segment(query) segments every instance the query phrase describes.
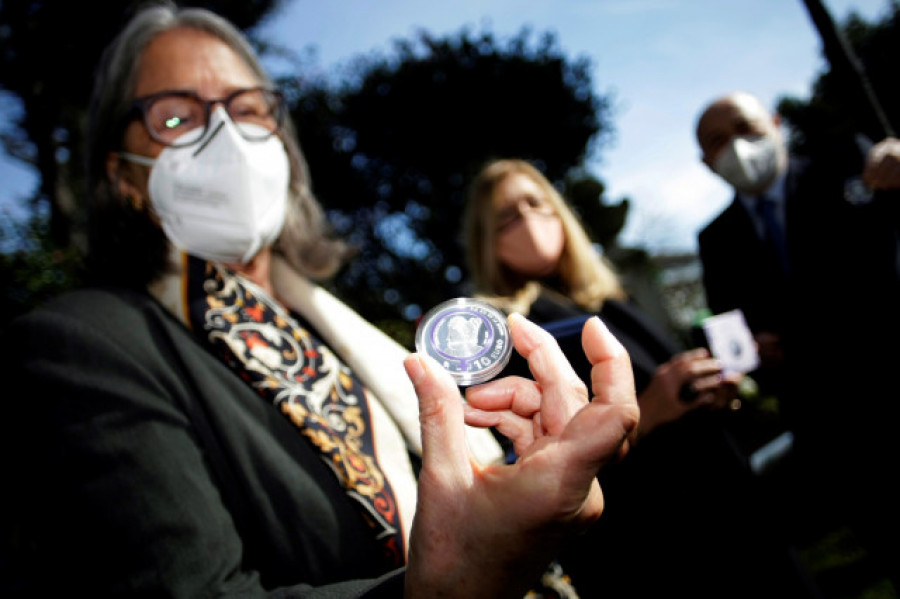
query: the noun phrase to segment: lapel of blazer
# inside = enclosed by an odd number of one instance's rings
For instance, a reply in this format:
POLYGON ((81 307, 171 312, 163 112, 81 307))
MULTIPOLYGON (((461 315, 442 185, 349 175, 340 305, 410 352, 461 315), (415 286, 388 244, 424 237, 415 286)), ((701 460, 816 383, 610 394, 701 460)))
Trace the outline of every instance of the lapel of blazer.
MULTIPOLYGON (((800 180, 805 169, 803 164, 799 159, 791 158, 788 168, 785 184, 785 216, 786 230, 791 230, 796 223, 798 211, 797 207, 801 202, 798 193, 800 185, 800 180)), ((788 233, 788 239, 790 239, 790 233, 788 233)))
POLYGON ((737 195, 735 195, 733 201, 725 210, 722 215, 722 219, 727 223, 723 230, 727 232, 731 243, 741 244, 745 247, 754 247, 761 244, 755 225, 743 204, 741 202, 737 195))

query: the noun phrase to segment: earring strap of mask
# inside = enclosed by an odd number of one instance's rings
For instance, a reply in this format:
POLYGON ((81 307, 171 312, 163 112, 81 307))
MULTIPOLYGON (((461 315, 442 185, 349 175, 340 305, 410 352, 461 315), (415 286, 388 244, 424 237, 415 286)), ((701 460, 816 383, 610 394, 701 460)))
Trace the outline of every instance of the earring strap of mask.
POLYGON ((120 157, 130 162, 145 166, 152 167, 156 164, 156 159, 131 153, 129 152, 122 151, 118 153, 120 157))

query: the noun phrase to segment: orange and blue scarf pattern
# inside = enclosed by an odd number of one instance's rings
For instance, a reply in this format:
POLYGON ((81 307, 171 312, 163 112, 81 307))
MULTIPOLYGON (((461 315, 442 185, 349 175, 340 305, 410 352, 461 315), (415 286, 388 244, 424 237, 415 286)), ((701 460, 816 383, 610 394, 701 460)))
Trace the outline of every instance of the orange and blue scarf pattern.
POLYGON ((367 394, 362 384, 342 362, 294 316, 260 288, 219 265, 190 257, 187 272, 187 297, 191 326, 215 354, 263 398, 273 403, 320 453, 349 496, 359 504, 363 516, 384 548, 388 566, 398 566, 404 562, 405 551, 397 504, 390 485, 377 461, 367 394))

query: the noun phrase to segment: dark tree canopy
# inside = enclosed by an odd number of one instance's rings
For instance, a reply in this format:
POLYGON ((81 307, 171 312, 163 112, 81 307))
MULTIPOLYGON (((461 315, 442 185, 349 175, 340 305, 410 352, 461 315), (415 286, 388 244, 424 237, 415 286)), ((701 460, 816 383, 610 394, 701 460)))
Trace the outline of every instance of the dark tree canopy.
MULTIPOLYGON (((93 72, 103 49, 131 16, 135 8, 149 2, 145 0, 97 0, 89 2, 22 0, 3 0, 0 4, 0 89, 19 99, 24 109, 22 116, 6 126, 2 141, 5 151, 12 157, 23 160, 37 169, 41 186, 32 201, 49 203, 51 241, 62 248, 70 243, 82 195, 82 128, 93 79, 93 72)), ((177 2, 181 6, 203 6, 218 12, 243 29, 251 28, 283 0, 207 0, 177 2)))
MULTIPOLYGON (((886 136, 876 113, 871 107, 854 73, 848 72, 846 67, 839 64, 822 71, 815 82, 808 101, 792 97, 781 98, 777 108, 790 128, 792 149, 796 153, 831 161, 836 169, 859 169, 859 162, 852 157, 856 154, 856 136, 861 135, 876 142, 886 136)), ((896 61, 900 53, 900 4, 896 0, 890 3, 883 19, 875 23, 869 23, 852 13, 839 29, 861 66, 863 73, 895 132, 900 131, 900 81, 897 77, 896 61)))
MULTIPOLYGON (((21 114, 7 114, 0 138, 5 154, 36 168, 39 185, 28 200, 34 217, 27 223, 0 222, 0 240, 6 253, 0 256, 0 307, 7 318, 74 284, 78 278, 78 250, 81 205, 84 196, 82 147, 84 142, 83 127, 95 67, 103 50, 143 0, 95 0, 91 2, 22 0, 0 0, 0 92, 17 100, 22 107, 21 114)), ((243 29, 249 29, 282 4, 283 0, 179 1, 179 6, 205 6, 224 16, 243 29)))
MULTIPOLYGON (((466 274, 459 234, 466 186, 487 159, 499 157, 517 157, 533 160, 551 180, 562 186, 571 169, 580 166, 610 131, 608 99, 595 94, 588 59, 569 60, 559 49, 555 37, 548 33, 536 38, 527 28, 506 42, 487 32, 476 35, 467 30, 441 39, 422 31, 412 40, 396 41, 392 57, 364 57, 356 62, 350 83, 329 92, 323 85, 299 86, 295 116, 313 175, 314 189, 341 233, 359 246, 359 255, 336 282, 365 314, 387 317, 398 312, 410 317, 438 302, 463 292, 466 274)), ((603 186, 597 181, 592 202, 599 208, 603 186)))

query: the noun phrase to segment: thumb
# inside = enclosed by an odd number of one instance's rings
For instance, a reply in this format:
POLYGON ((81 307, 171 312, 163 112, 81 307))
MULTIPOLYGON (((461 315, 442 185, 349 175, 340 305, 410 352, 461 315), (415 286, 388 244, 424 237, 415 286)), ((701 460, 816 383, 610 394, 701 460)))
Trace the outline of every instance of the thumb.
POLYGON ((419 399, 419 416, 422 436, 423 456, 423 471, 427 469, 433 472, 444 473, 451 472, 470 473, 471 469, 464 427, 464 414, 461 395, 451 376, 430 357, 414 353, 409 355, 404 361, 404 366, 419 399))

